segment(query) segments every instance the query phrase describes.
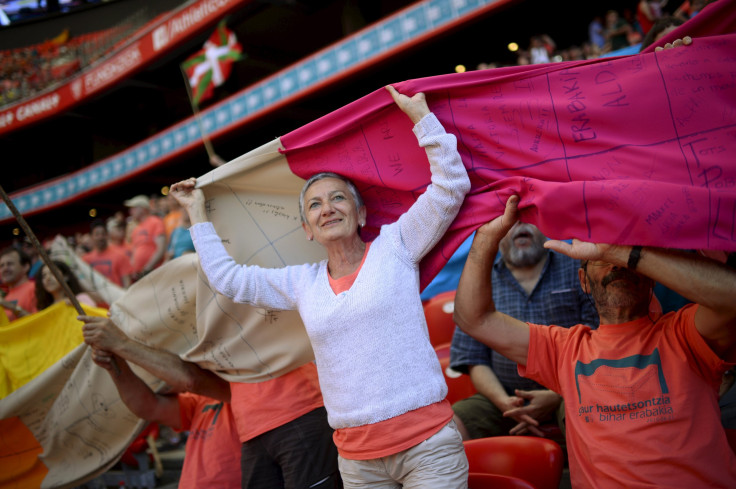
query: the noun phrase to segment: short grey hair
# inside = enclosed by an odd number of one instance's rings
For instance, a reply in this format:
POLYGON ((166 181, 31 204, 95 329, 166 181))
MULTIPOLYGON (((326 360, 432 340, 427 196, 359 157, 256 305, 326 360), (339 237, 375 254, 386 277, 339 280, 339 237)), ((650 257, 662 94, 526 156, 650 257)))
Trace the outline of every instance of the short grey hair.
POLYGON ((359 209, 364 206, 363 200, 355 184, 348 178, 333 172, 321 172, 310 177, 304 185, 301 191, 299 199, 299 211, 302 222, 306 224, 306 219, 304 207, 304 199, 306 192, 311 186, 311 185, 320 180, 327 178, 334 178, 345 182, 356 205, 356 208, 359 209))

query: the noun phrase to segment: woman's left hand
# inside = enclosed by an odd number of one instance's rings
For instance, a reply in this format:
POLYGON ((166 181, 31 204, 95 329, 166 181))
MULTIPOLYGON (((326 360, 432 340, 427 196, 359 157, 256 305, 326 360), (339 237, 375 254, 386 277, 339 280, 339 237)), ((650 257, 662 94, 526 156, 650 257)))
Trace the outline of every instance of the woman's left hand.
POLYGON ((387 85, 386 88, 388 90, 397 106, 409 117, 414 124, 418 123, 423 117, 430 113, 424 94, 420 92, 411 97, 400 93, 391 85, 387 85))
POLYGON ((178 182, 171 186, 169 194, 177 201, 188 214, 190 219, 191 224, 194 224, 207 221, 205 205, 205 198, 202 190, 197 188, 195 178, 189 178, 189 179, 178 182))

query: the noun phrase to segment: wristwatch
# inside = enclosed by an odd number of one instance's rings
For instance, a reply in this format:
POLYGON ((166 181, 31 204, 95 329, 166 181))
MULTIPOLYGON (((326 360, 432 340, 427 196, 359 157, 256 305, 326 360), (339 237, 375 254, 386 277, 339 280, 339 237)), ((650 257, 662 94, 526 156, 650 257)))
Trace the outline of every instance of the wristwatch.
POLYGON ((627 264, 627 268, 632 271, 634 271, 639 261, 641 256, 642 246, 633 246, 630 253, 627 264))

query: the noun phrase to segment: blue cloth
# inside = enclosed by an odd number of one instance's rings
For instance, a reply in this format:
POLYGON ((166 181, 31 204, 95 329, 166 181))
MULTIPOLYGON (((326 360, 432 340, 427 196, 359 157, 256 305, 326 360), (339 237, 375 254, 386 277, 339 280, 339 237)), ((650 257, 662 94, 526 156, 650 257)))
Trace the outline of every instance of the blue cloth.
POLYGON ((37 261, 32 264, 29 270, 28 277, 31 279, 36 279, 39 273, 39 272, 44 264, 43 260, 39 259, 37 261))
POLYGON ((172 232, 168 249, 172 254, 174 259, 188 252, 195 252, 194 245, 190 234, 187 228, 181 227, 177 227, 172 232))
POLYGON ((638 54, 641 48, 641 43, 637 43, 637 44, 625 47, 617 50, 602 54, 600 58, 611 57, 638 54))
MULTIPOLYGON (((582 324, 598 327, 598 315, 591 298, 586 295, 581 288, 578 276, 579 261, 549 250, 548 256, 539 281, 529 296, 505 265, 500 255, 495 260, 492 273, 493 297, 496 309, 522 321, 540 324, 553 324, 566 327, 582 324)), ((489 364, 508 393, 512 395, 515 389, 531 390, 544 388, 535 382, 518 375, 516 364, 456 328, 451 345, 451 356, 450 367, 467 374, 469 366, 489 364)))
POLYGON ((447 263, 427 286, 420 295, 422 301, 426 301, 443 292, 457 289, 458 283, 468 255, 475 233, 472 233, 458 248, 449 259, 447 263))
POLYGON ((690 301, 679 294, 664 286, 658 283, 656 283, 654 287, 654 294, 659 301, 664 314, 677 311, 692 301, 690 301))

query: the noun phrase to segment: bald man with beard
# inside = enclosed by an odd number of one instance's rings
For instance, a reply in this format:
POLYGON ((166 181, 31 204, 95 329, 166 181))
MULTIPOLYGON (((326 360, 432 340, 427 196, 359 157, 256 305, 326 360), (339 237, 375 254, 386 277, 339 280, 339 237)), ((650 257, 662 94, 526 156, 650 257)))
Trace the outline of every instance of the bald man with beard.
MULTIPOLYGON (((581 323, 594 326, 598 324, 596 312, 592 302, 579 287, 578 274, 579 262, 564 255, 544 249, 545 236, 534 225, 518 222, 499 244, 500 252, 493 265, 492 273, 494 301, 499 310, 527 321, 546 324, 550 323, 571 326, 581 323)), ((539 425, 556 420, 562 397, 533 381, 520 377, 517 372, 517 364, 456 328, 451 347, 451 368, 469 374, 478 394, 454 403, 455 420, 464 439, 510 435, 532 434, 542 436, 539 425)))

